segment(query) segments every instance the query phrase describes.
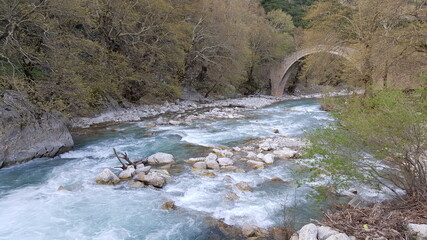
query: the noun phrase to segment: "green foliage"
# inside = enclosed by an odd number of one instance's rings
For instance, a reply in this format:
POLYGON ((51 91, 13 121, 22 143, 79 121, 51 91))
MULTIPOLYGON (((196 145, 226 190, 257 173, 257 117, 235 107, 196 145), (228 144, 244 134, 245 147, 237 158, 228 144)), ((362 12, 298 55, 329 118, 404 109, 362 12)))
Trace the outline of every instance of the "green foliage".
POLYGON ((279 9, 287 13, 292 16, 294 24, 297 27, 305 27, 307 23, 303 20, 303 18, 306 13, 306 8, 314 3, 317 0, 291 0, 293 1, 287 0, 262 0, 262 4, 267 11, 271 11, 279 9))
POLYGON ((371 98, 350 97, 335 105, 334 116, 338 119, 338 123, 323 129, 318 129, 306 135, 312 144, 307 149, 307 157, 315 159, 308 163, 311 180, 323 177, 329 181, 329 185, 338 189, 347 187, 358 182, 385 187, 391 189, 399 188, 411 195, 421 195, 427 193, 427 189, 425 184, 427 180, 425 159, 427 154, 427 128, 426 101, 418 101, 420 96, 409 96, 399 91, 379 91, 371 98), (373 158, 369 158, 367 153, 373 154, 373 158))

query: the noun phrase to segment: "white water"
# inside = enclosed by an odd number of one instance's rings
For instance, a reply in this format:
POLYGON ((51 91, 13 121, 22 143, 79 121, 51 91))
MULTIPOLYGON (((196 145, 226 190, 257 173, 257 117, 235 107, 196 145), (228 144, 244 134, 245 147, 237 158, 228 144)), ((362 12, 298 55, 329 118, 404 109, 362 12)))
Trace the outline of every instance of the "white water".
POLYGON ((191 126, 169 126, 155 129, 156 136, 146 136, 146 132, 151 130, 144 127, 145 122, 117 125, 102 129, 94 129, 92 133, 77 139, 77 147, 73 151, 63 154, 59 158, 36 160, 23 165, 0 170, 0 239, 206 239, 213 231, 206 223, 207 216, 224 220, 227 224, 238 225, 248 223, 265 228, 282 224, 283 214, 283 206, 296 207, 302 222, 314 217, 313 204, 306 199, 305 194, 309 191, 308 187, 297 188, 291 184, 270 182, 269 179, 276 177, 286 180, 293 180, 290 162, 280 161, 264 169, 245 173, 219 172, 217 178, 210 178, 191 171, 191 167, 182 161, 191 157, 198 157, 206 155, 206 149, 201 146, 222 145, 232 146, 252 138, 272 136, 274 129, 279 129, 280 133, 290 137, 300 136, 304 130, 333 120, 326 113, 320 110, 319 105, 313 100, 301 100, 279 104, 268 108, 245 112, 245 119, 210 122, 202 121, 196 122, 191 126), (111 155, 113 146, 120 151, 126 151, 133 160, 161 151, 173 154, 179 162, 170 171, 173 177, 163 189, 146 188, 138 189, 129 188, 126 183, 115 186, 102 186, 94 184, 94 177, 105 168, 117 166, 117 160, 111 155), (235 188, 234 184, 240 181, 248 182, 254 187, 254 192, 242 192, 235 188), (179 208, 175 211, 169 212, 161 209, 161 205, 168 200, 173 200, 179 208), (228 191, 234 191, 241 199, 234 201, 229 201, 225 198, 228 191), (227 174, 235 180, 231 184, 223 180, 227 174), (58 186, 65 186, 69 191, 58 191, 58 186))

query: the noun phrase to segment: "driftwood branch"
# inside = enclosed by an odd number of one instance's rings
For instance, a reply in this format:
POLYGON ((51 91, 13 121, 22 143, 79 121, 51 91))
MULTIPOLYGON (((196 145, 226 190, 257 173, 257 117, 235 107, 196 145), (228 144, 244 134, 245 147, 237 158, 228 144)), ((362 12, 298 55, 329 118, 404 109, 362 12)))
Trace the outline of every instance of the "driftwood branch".
POLYGON ((113 148, 114 154, 118 160, 121 164, 122 166, 115 168, 120 168, 124 170, 125 170, 130 166, 134 166, 135 170, 137 166, 137 164, 136 164, 130 160, 127 154, 128 153, 122 153, 120 156, 117 152, 115 148, 113 148), (126 162, 126 163, 122 161, 123 160, 127 161, 126 162))

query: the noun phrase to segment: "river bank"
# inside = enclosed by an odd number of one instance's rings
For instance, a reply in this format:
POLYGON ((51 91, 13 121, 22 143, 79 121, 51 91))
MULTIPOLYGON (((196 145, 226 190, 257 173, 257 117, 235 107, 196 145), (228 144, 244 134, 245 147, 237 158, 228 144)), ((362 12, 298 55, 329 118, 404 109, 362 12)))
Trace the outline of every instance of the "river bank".
MULTIPOLYGON (((292 100, 316 98, 321 98, 323 94, 317 93, 319 94, 312 94, 276 97, 265 95, 260 95, 231 99, 205 100, 208 102, 202 103, 198 101, 186 100, 178 100, 173 103, 165 102, 164 104, 146 105, 142 105, 119 109, 106 112, 97 115, 93 117, 83 117, 71 119, 71 129, 86 128, 94 125, 108 123, 129 122, 140 121, 145 118, 157 117, 163 114, 174 113, 181 114, 190 111, 195 110, 215 108, 233 108, 235 110, 228 113, 235 113, 251 109, 258 109, 280 102, 292 100)), ((341 91, 328 94, 331 96, 342 96, 351 94, 353 92, 341 91)), ((220 116, 217 113, 217 118, 229 118, 225 115, 220 116)))

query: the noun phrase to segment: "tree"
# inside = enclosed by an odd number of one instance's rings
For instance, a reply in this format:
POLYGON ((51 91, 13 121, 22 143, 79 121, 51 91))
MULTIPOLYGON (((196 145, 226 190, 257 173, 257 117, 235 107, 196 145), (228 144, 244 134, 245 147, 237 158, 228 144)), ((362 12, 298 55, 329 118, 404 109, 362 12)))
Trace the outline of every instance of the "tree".
POLYGON ((359 80, 365 85, 366 95, 371 95, 373 87, 382 81, 386 85, 391 71, 394 75, 401 70, 402 62, 411 62, 409 71, 418 72, 422 56, 416 53, 416 49, 424 40, 410 33, 423 29, 425 24, 410 16, 420 15, 426 3, 414 4, 404 0, 386 0, 372 1, 364 0, 352 1, 324 0, 316 3, 312 6, 306 18, 310 25, 307 35, 307 44, 321 44, 329 46, 347 46, 357 50, 354 61, 359 63, 361 76, 359 80))

